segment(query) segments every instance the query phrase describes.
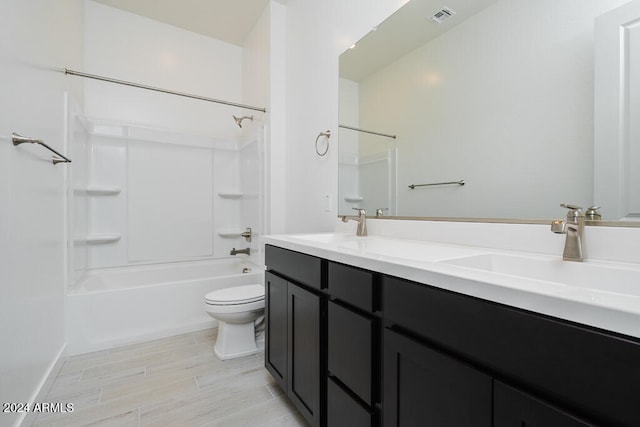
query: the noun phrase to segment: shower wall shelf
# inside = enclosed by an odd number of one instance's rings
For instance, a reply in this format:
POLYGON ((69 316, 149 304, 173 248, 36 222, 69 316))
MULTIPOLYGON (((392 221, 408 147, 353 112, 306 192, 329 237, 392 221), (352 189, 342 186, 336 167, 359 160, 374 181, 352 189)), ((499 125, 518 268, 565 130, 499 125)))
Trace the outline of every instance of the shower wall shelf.
POLYGON ((218 195, 219 197, 227 199, 238 199, 243 197, 245 193, 239 192, 234 192, 231 191, 227 192, 219 192, 218 195))
POLYGON ((344 199, 345 201, 350 203, 359 202, 363 201, 365 199, 361 196, 355 195, 348 195, 350 196, 345 196, 344 199))
POLYGON ((118 233, 106 233, 102 234, 92 234, 82 238, 77 238, 73 240, 77 243, 84 243, 90 245, 94 245, 111 243, 115 243, 121 239, 122 235, 118 233))
POLYGON ((101 196, 116 195, 120 193, 122 189, 116 186, 89 186, 82 189, 76 189, 74 192, 77 194, 84 194, 97 196, 101 196))
POLYGON ((224 231, 219 231, 217 232, 218 236, 222 237, 223 238, 236 238, 241 237, 242 231, 228 230, 222 230, 224 231))

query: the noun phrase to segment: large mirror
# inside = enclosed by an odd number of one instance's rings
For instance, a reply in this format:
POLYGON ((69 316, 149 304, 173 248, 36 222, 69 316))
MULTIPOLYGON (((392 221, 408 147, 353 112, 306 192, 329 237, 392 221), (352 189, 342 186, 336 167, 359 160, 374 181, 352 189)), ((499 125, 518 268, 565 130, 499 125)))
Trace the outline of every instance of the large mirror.
MULTIPOLYGON (((619 175, 620 158, 634 150, 622 150, 614 140, 603 151, 616 154, 604 162, 596 157, 603 149, 594 140, 594 92, 596 69, 596 21, 630 0, 452 0, 443 3, 434 0, 412 0, 340 56, 339 214, 352 214, 355 206, 365 208, 369 216, 377 212, 389 216, 522 221, 555 219, 565 214, 559 204, 565 202, 587 207, 599 204, 603 221, 634 220, 634 206, 607 197, 618 189, 603 188, 604 176, 619 175)), ((637 188, 625 180, 614 184, 629 191, 637 188)), ((640 146, 636 124, 636 147, 640 146)))

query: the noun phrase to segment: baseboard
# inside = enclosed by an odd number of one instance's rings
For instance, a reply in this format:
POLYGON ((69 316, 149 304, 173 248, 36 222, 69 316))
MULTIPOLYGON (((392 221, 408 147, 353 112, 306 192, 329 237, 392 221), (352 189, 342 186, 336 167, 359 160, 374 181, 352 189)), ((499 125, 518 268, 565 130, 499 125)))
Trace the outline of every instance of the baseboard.
MULTIPOLYGON (((54 382, 67 358, 67 345, 65 342, 56 356, 52 361, 29 400, 30 405, 38 402, 45 402, 54 382)), ((33 412, 22 413, 22 416, 16 420, 15 426, 30 427, 36 419, 37 413, 33 412)))
POLYGON ((69 348, 69 356, 74 356, 87 353, 111 349, 124 346, 168 337, 210 328, 217 327, 218 323, 215 319, 208 318, 207 320, 187 323, 176 327, 159 329, 144 331, 134 334, 113 339, 102 340, 89 342, 79 342, 69 348))

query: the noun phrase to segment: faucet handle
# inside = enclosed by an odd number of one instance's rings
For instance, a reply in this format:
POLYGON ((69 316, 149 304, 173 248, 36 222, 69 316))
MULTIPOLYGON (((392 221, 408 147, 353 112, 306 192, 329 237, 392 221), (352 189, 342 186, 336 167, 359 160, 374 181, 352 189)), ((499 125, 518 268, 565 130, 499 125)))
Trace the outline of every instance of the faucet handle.
POLYGON ((567 220, 572 221, 577 221, 579 217, 580 218, 584 218, 584 214, 582 210, 582 207, 575 205, 565 203, 561 203, 560 206, 569 209, 569 211, 567 214, 567 220))
POLYGON ((576 205, 569 204, 565 203, 561 203, 560 206, 571 210, 580 210, 583 208, 576 205))
POLYGON ((351 209, 358 211, 358 214, 361 216, 366 216, 366 212, 365 209, 361 208, 358 208, 354 207, 351 209))

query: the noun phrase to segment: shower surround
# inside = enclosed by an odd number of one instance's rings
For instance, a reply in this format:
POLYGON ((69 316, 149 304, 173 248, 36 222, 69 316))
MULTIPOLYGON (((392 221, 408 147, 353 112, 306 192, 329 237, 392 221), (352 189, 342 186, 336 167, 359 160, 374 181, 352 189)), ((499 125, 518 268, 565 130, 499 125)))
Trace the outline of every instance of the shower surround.
POLYGON ((118 345, 211 327, 215 323, 205 314, 202 303, 205 293, 224 287, 263 282, 257 264, 243 265, 250 260, 246 255, 230 256, 231 249, 250 247, 253 260, 259 263, 260 253, 256 238, 262 227, 262 145, 263 127, 258 124, 237 141, 190 135, 164 130, 85 119, 77 127, 84 129, 85 138, 76 151, 85 154, 86 172, 78 175, 74 188, 75 220, 73 281, 68 285, 67 308, 67 337, 70 353, 75 354, 107 348, 118 345), (254 235, 250 242, 240 235, 249 226, 254 235), (246 266, 253 274, 241 273, 246 266))
MULTIPOLYGON (((66 325, 69 354, 76 354, 213 326, 214 321, 204 312, 204 294, 222 287, 261 282, 258 266, 261 256, 257 242, 264 227, 264 150, 268 121, 263 113, 249 112, 255 117, 238 127, 234 118, 248 115, 243 109, 84 78, 84 102, 69 102, 67 126, 75 165, 70 178, 73 189, 69 194, 69 238, 73 243, 68 262, 66 325), (251 255, 230 256, 230 250, 251 248, 251 255), (240 235, 251 227, 251 242, 240 235), (246 266, 253 272, 241 273, 246 266)), ((242 102, 247 90, 244 86, 247 53, 243 47, 219 41, 90 1, 85 1, 84 72, 205 97, 242 102)))

